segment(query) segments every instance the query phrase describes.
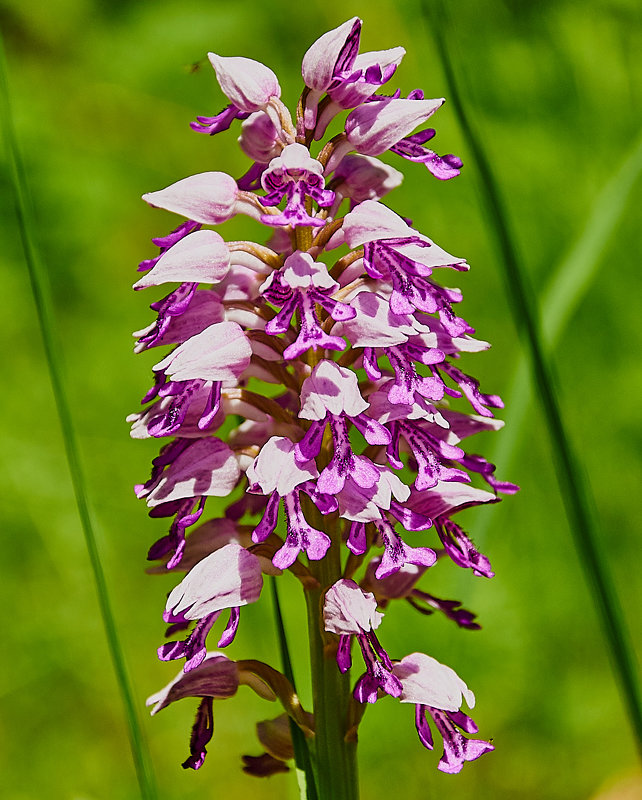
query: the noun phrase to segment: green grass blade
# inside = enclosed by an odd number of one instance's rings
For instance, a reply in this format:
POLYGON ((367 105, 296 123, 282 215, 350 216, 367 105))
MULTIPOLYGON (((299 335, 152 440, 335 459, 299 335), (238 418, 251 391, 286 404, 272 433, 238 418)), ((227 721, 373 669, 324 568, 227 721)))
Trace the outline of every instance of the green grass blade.
POLYGON ((41 331, 50 378, 63 437, 66 454, 76 502, 92 569, 104 628, 126 715, 131 749, 142 798, 146 800, 155 800, 157 794, 125 664, 94 532, 72 416, 66 394, 61 366, 61 348, 57 340, 49 287, 32 231, 36 228, 28 196, 27 183, 13 127, 3 40, 0 34, 0 98, 3 134, 5 140, 9 170, 13 187, 17 219, 41 331))
MULTIPOLYGON (((289 719, 291 733, 295 757, 295 761, 301 796, 301 800, 318 800, 317 789, 308 746, 305 736, 293 720, 289 719)), ((282 613, 280 604, 276 579, 272 576, 271 584, 273 604, 283 671, 284 674, 296 692, 296 687, 282 613)))
MULTIPOLYGON (((550 350, 557 344, 569 321, 591 285, 605 256, 609 242, 624 214, 632 189, 642 173, 642 134, 635 145, 625 157, 616 173, 611 177, 597 197, 583 231, 568 255, 556 269, 544 292, 540 318, 540 327, 545 345, 550 350)), ((498 437, 490 460, 501 466, 502 474, 509 474, 532 398, 532 386, 527 359, 521 356, 506 395, 506 427, 498 437)), ((481 543, 490 528, 499 506, 491 505, 475 516, 475 539, 481 543)))
POLYGON ((522 335, 530 359, 534 382, 539 389, 541 405, 551 438, 559 485, 577 551, 602 623, 604 637, 609 649, 639 750, 642 757, 642 706, 634 657, 620 604, 602 547, 597 527, 590 490, 563 423, 552 367, 545 355, 545 347, 540 331, 539 318, 533 293, 522 270, 501 193, 482 144, 482 138, 475 130, 463 105, 447 44, 447 13, 445 4, 421 0, 423 11, 432 28, 434 41, 440 57, 449 88, 449 94, 467 144, 475 160, 480 178, 480 186, 490 229, 495 237, 509 297, 518 329, 522 335))

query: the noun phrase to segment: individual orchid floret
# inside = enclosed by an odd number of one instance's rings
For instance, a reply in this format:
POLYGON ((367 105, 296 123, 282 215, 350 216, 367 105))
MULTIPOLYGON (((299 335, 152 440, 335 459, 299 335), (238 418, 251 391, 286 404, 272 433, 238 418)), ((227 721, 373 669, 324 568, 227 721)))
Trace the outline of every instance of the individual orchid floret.
POLYGON ((377 90, 393 76, 405 53, 405 49, 401 47, 397 47, 387 50, 370 52, 358 55, 354 62, 351 74, 339 81, 337 85, 328 89, 327 93, 331 101, 324 108, 318 119, 314 137, 317 140, 322 138, 330 121, 342 110, 355 108, 371 98, 377 90))
POLYGON ((152 435, 165 436, 175 433, 181 426, 193 400, 205 387, 209 392, 209 399, 204 407, 199 425, 202 429, 208 428, 219 409, 222 383, 227 382, 234 383, 249 364, 252 352, 248 337, 237 323, 224 321, 212 325, 190 338, 153 367, 157 377, 156 386, 143 398, 145 402, 157 396, 174 398, 167 410, 163 421, 157 419, 157 426, 152 435))
POLYGON ((273 558, 274 565, 281 569, 285 569, 293 564, 302 549, 311 560, 321 560, 325 555, 332 541, 326 534, 312 527, 305 518, 301 507, 300 492, 305 491, 324 514, 336 508, 336 501, 322 496, 312 482, 319 476, 314 460, 298 461, 295 456, 295 444, 285 437, 272 437, 263 447, 246 473, 250 492, 259 492, 269 497, 263 518, 254 531, 252 537, 255 542, 263 542, 274 530, 277 523, 279 502, 282 498, 287 521, 287 532, 286 541, 273 558))
POLYGON ((358 680, 354 690, 354 696, 360 702, 376 703, 379 689, 394 697, 399 697, 402 690, 401 682, 392 672, 392 662, 380 643, 374 632, 381 622, 383 615, 375 609, 377 604, 373 593, 364 593, 353 580, 340 579, 326 593, 324 602, 323 617, 325 630, 338 635, 337 663, 341 672, 346 672, 351 666, 351 638, 356 635, 366 667, 366 673, 358 680))
POLYGON ((318 102, 327 90, 340 83, 341 79, 350 75, 358 52, 361 28, 361 19, 354 17, 338 27, 324 34, 314 42, 305 54, 302 63, 302 76, 305 84, 309 89, 305 99, 304 120, 305 128, 310 130, 315 127, 318 102))
POLYGON ((426 716, 428 712, 443 739, 444 751, 438 766, 441 771, 452 774, 460 771, 466 761, 471 761, 494 749, 492 744, 483 740, 467 739, 460 730, 475 734, 479 729, 474 722, 460 710, 464 698, 471 709, 475 703, 474 695, 452 669, 440 663, 433 658, 421 653, 413 653, 394 665, 393 673, 402 683, 402 692, 399 699, 403 703, 414 703, 416 707, 415 722, 420 741, 426 748, 433 749, 433 740, 426 716))
POLYGON ((330 206, 334 200, 334 192, 324 188, 323 166, 310 156, 308 149, 302 144, 294 143, 284 147, 280 155, 271 160, 261 179, 262 186, 268 193, 260 200, 264 206, 275 206, 287 195, 286 209, 279 215, 262 215, 261 220, 264 224, 272 226, 323 226, 326 220, 310 216, 305 207, 305 198, 309 197, 323 208, 330 206))
MULTIPOLYGON (((301 410, 298 417, 312 421, 303 440, 297 445, 296 452, 303 459, 315 458, 319 453, 326 424, 331 425, 335 447, 334 459, 323 474, 337 470, 344 476, 351 474, 359 485, 372 486, 370 479, 363 485, 358 476, 370 469, 368 460, 362 457, 354 456, 347 438, 346 417, 362 432, 369 445, 385 445, 391 441, 389 432, 382 425, 365 414, 369 404, 364 400, 360 393, 356 374, 330 360, 323 360, 317 364, 311 374, 303 383, 301 391, 301 410)), ((331 494, 335 493, 336 489, 321 488, 329 479, 327 474, 318 485, 321 491, 331 494)))
POLYGON ((182 285, 160 301, 150 304, 150 308, 158 312, 157 319, 153 324, 133 333, 138 339, 133 351, 138 352, 158 346, 183 343, 195 335, 202 332, 212 324, 224 321, 225 311, 217 291, 204 289, 197 292, 195 284, 180 284, 182 285))
POLYGON ((290 360, 299 357, 310 348, 321 349, 344 350, 346 345, 342 338, 325 333, 317 316, 315 305, 319 305, 335 320, 344 320, 352 318, 356 312, 349 306, 332 298, 331 294, 339 288, 337 283, 331 278, 324 264, 314 261, 310 254, 297 251, 285 260, 283 268, 271 274, 260 288, 261 294, 274 305, 282 307, 279 313, 265 325, 265 332, 271 335, 285 334, 289 331, 292 318, 297 311, 301 322, 297 339, 284 350, 284 358, 290 360))
POLYGON ((171 660, 183 657, 187 659, 183 671, 188 672, 201 664, 206 654, 205 638, 224 609, 230 609, 229 622, 218 643, 219 648, 229 645, 234 640, 240 617, 240 607, 258 600, 262 586, 261 564, 257 557, 235 542, 230 542, 198 563, 169 595, 163 617, 166 622, 180 625, 197 620, 196 626, 185 642, 170 642, 160 647, 158 652, 160 660, 171 660))
POLYGON ((153 706, 151 713, 153 715, 177 700, 187 697, 201 697, 190 741, 190 755, 182 764, 183 768, 200 769, 207 753, 206 746, 212 738, 213 730, 213 699, 225 699, 235 695, 239 685, 239 675, 236 663, 216 652, 208 652, 204 657, 200 665, 187 673, 181 671, 169 684, 146 700, 146 706, 153 706))
POLYGON ((201 516, 206 498, 210 496, 227 496, 237 484, 240 474, 237 458, 227 445, 214 436, 200 439, 177 439, 168 444, 153 461, 152 475, 146 483, 135 487, 137 497, 144 498, 151 509, 150 516, 176 516, 169 534, 160 540, 150 549, 148 557, 153 560, 170 552, 174 554, 166 566, 170 569, 180 562, 185 542, 185 529, 195 523, 201 516))
POLYGON ((435 529, 440 537, 446 553, 455 564, 464 568, 470 568, 476 576, 494 577, 488 558, 479 552, 469 537, 450 517, 455 512, 484 503, 497 502, 498 498, 493 494, 459 482, 447 483, 440 482, 433 488, 418 492, 413 489, 408 500, 408 507, 417 513, 427 516, 433 520, 435 529))
POLYGON ((352 150, 365 155, 378 156, 386 152, 436 112, 444 102, 444 98, 430 99, 414 99, 382 98, 361 104, 348 115, 345 125, 345 138, 337 142, 326 168, 327 173, 332 172, 343 156, 352 150))
POLYGON ((392 466, 401 469, 404 465, 399 456, 399 442, 400 436, 404 438, 417 463, 417 475, 414 485, 418 491, 434 487, 440 481, 456 481, 468 483, 470 479, 467 473, 463 470, 449 466, 449 462, 457 461, 465 457, 465 453, 461 448, 449 444, 433 434, 430 429, 434 426, 422 426, 409 420, 398 420, 390 423, 391 443, 387 449, 388 459, 392 466))

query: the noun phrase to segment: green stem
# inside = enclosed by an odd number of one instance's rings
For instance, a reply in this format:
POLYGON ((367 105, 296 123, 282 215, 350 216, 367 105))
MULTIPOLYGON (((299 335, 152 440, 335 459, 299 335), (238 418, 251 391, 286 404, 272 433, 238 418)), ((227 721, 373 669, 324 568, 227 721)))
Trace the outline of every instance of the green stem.
POLYGON ((36 229, 28 197, 27 184, 12 124, 3 42, 0 35, 0 99, 3 129, 8 155, 8 161, 15 198, 16 214, 39 321, 48 368, 59 419, 78 512, 93 573, 104 628, 128 724, 130 745, 141 795, 144 800, 155 800, 157 794, 125 664, 94 532, 73 420, 65 390, 60 355, 61 349, 55 334, 55 326, 48 284, 31 231, 36 229))
POLYGON ((563 420, 552 365, 546 360, 534 295, 521 268, 502 197, 488 158, 481 144, 483 139, 473 127, 464 108, 447 46, 444 23, 446 7, 441 3, 429 10, 427 0, 422 0, 425 14, 432 19, 434 40, 442 62, 452 101, 466 141, 475 159, 481 178, 481 189, 491 229, 496 238, 517 328, 522 333, 530 358, 534 381, 540 393, 540 401, 551 438, 560 488, 575 545, 602 622, 604 636, 608 645, 626 709, 629 715, 639 751, 642 757, 642 700, 639 689, 635 659, 620 603, 603 549, 593 506, 593 499, 580 463, 569 438, 563 420))
MULTIPOLYGON (((305 800, 319 800, 307 741, 303 733, 290 716, 289 721, 295 759, 296 768, 302 772, 305 780, 305 800)), ((280 604, 276 579, 272 576, 271 584, 273 603, 283 670, 284 675, 289 681, 295 692, 297 691, 291 662, 283 618, 280 604)))
POLYGON ((322 602, 326 590, 341 577, 340 540, 336 524, 321 516, 315 508, 306 508, 306 514, 311 524, 325 531, 332 538, 332 544, 323 560, 309 564, 311 571, 320 584, 320 588, 306 592, 311 663, 315 729, 316 774, 320 800, 358 800, 359 795, 356 750, 356 740, 346 741, 351 693, 349 672, 342 674, 339 670, 336 661, 336 636, 324 632, 322 621, 322 602))

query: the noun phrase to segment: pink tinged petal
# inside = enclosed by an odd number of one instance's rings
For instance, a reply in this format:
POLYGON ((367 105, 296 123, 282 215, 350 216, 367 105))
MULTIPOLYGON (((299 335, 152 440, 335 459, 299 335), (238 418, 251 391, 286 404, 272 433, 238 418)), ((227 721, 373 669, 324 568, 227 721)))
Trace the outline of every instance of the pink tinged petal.
POLYGON ((334 291, 340 287, 329 274, 326 265, 320 262, 315 262, 310 254, 297 251, 285 259, 282 271, 282 281, 293 290, 305 290, 314 288, 334 291))
POLYGON ((143 195, 143 199, 152 206, 183 215, 191 220, 206 224, 219 224, 234 216, 238 192, 236 181, 224 172, 206 172, 187 177, 162 190, 143 195))
POLYGON ((196 379, 216 381, 235 381, 249 365, 252 352, 249 340, 243 330, 237 323, 225 321, 213 324, 178 347, 164 359, 152 368, 156 371, 163 371, 174 381, 182 381, 196 379))
POLYGON ((216 283, 226 276, 230 265, 230 254, 222 237, 214 231, 200 230, 186 236, 162 255, 154 267, 133 286, 134 290, 171 282, 216 283))
POLYGON ((430 117, 443 104, 444 98, 425 100, 391 99, 376 100, 362 105, 351 112, 346 120, 345 129, 348 140, 357 152, 374 156, 382 154, 430 117))
POLYGON ((261 164, 266 164, 279 155, 282 148, 279 143, 279 132, 268 114, 262 111, 251 114, 241 125, 241 134, 238 140, 240 147, 248 157, 261 164))
MULTIPOLYGON (((371 51, 358 55, 352 67, 353 75, 344 80, 335 88, 328 89, 328 93, 337 109, 346 109, 356 107, 372 96, 378 88, 392 77, 406 52, 402 46, 380 51, 371 51)), ((321 128, 327 116, 325 112, 321 117, 320 124, 321 128)))
POLYGON ((168 597, 164 617, 168 622, 177 617, 187 620, 197 620, 223 609, 237 607, 254 602, 259 598, 262 586, 261 565, 259 559, 236 542, 230 542, 198 563, 173 590, 168 597))
POLYGON ((311 420, 322 420, 329 414, 337 416, 344 414, 350 417, 356 417, 368 408, 368 403, 364 401, 359 390, 357 377, 355 373, 348 369, 341 367, 331 360, 322 360, 316 366, 311 374, 303 383, 301 391, 301 410, 299 414, 300 418, 311 420))
POLYGON ((342 182, 334 188, 336 193, 348 197, 356 203, 359 204, 366 200, 378 200, 394 189, 401 185, 404 176, 401 172, 375 158, 358 154, 349 154, 343 158, 334 171, 334 179, 342 182))
POLYGON ((240 476, 240 471, 237 460, 230 448, 220 440, 214 437, 208 437, 192 442, 181 452, 162 474, 161 478, 153 489, 146 497, 147 504, 151 507, 179 499, 203 496, 227 496, 236 485, 240 476))
POLYGON ((326 593, 324 603, 323 616, 325 630, 338 634, 361 634, 374 630, 380 625, 383 615, 376 610, 377 603, 373 593, 365 593, 353 580, 339 579, 326 593))
POLYGON ((319 100, 328 88, 345 74, 350 72, 358 51, 361 27, 361 19, 354 17, 338 27, 322 35, 307 51, 302 60, 302 75, 306 86, 311 90, 307 95, 304 116, 305 128, 309 130, 316 126, 317 106, 319 100))
POLYGON ((306 86, 318 92, 325 92, 337 76, 352 68, 358 51, 361 26, 361 20, 357 17, 353 17, 338 27, 325 33, 314 42, 304 55, 302 62, 302 76, 306 86))
POLYGON ((408 531, 416 531, 425 530, 433 526, 433 522, 430 518, 420 514, 392 500, 390 504, 390 512, 408 531))
POLYGON ((159 691, 147 698, 145 706, 152 706, 151 715, 155 714, 175 701, 188 697, 206 697, 227 698, 232 696, 236 693, 239 684, 238 675, 238 669, 235 662, 222 655, 215 652, 208 652, 199 667, 187 673, 181 670, 172 681, 159 691))
POLYGON ((263 446, 259 454, 246 472, 251 492, 259 489, 265 495, 275 492, 281 496, 289 495, 295 488, 304 482, 318 477, 318 471, 314 461, 301 462, 296 460, 296 444, 284 437, 271 437, 263 446))
POLYGON ((362 555, 367 550, 367 540, 365 524, 360 522, 351 522, 349 535, 346 543, 351 552, 357 555, 362 555))
POLYGON ((308 430, 301 441, 299 441, 296 447, 295 454, 298 461, 305 461, 316 458, 320 451, 326 426, 325 417, 324 419, 312 422, 308 430))
POLYGON ((482 490, 467 484, 444 482, 439 482, 435 487, 421 492, 412 491, 407 505, 415 511, 431 518, 446 516, 462 509, 486 503, 492 503, 497 502, 497 498, 493 493, 482 490))
POLYGON ((400 702, 420 704, 451 712, 459 711, 464 698, 471 709, 475 704, 475 698, 473 693, 455 671, 431 657, 422 653, 414 653, 405 657, 393 667, 393 673, 402 681, 403 691, 400 697, 400 702))
POLYGON ((407 238, 416 237, 420 239, 425 238, 407 224, 401 217, 386 206, 373 200, 365 200, 346 215, 343 227, 346 242, 351 249, 362 246, 368 242, 397 238, 407 238))
POLYGON ((208 52, 208 57, 216 73, 217 79, 222 91, 233 104, 243 112, 255 112, 264 108, 273 97, 280 98, 281 90, 276 75, 266 66, 257 61, 242 57, 224 57, 208 52))

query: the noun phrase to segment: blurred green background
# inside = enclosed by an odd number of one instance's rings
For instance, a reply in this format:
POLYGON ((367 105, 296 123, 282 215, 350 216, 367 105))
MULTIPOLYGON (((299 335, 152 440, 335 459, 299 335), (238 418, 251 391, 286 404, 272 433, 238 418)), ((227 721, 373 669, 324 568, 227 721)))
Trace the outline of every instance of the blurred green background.
MULTIPOLYGON (((300 59, 312 40, 354 14, 363 17, 362 50, 404 46, 408 54, 392 82, 406 92, 421 86, 429 97, 448 95, 444 77, 419 5, 388 0, 289 3, 92 0, 2 0, 0 10, 9 63, 14 115, 37 215, 39 239, 53 291, 70 395, 113 603, 163 799, 298 797, 292 775, 258 781, 240 772, 240 754, 260 752, 253 724, 278 712, 243 688, 235 698, 215 705, 216 728, 206 764, 197 774, 181 770, 196 702, 184 700, 149 721, 143 699, 174 677, 176 666, 158 663, 154 650, 162 642, 164 596, 176 579, 144 575, 146 549, 164 530, 163 520, 149 520, 130 487, 147 476, 157 442, 130 442, 125 420, 149 385, 154 355, 133 357, 129 334, 153 320, 147 305, 160 295, 132 293, 135 265, 156 252, 148 240, 173 228, 171 216, 148 208, 138 197, 195 172, 218 168, 237 176, 247 167, 232 132, 211 139, 188 130, 196 114, 214 114, 225 104, 209 65, 191 69, 209 51, 261 59, 279 74, 285 101, 293 108, 300 91, 300 59)), ((552 453, 540 412, 529 411, 516 458, 497 473, 522 485, 522 492, 493 511, 490 527, 475 513, 465 519, 491 559, 497 577, 485 582, 442 562, 423 586, 478 612, 481 632, 459 631, 445 619, 421 617, 407 606, 391 607, 380 634, 393 658, 421 649, 455 668, 478 695, 474 717, 498 749, 453 777, 437 772, 438 755, 423 750, 415 734, 412 708, 385 699, 367 712, 361 729, 360 758, 363 800, 382 800, 391 796, 563 800, 592 797, 605 785, 636 769, 635 751, 592 602, 568 530, 552 465, 552 453)), ((138 794, 124 720, 96 602, 94 586, 73 499, 8 182, 3 163, 0 339, 4 353, 0 461, 2 533, 0 596, 4 613, 0 667, 0 796, 16 800, 129 800, 138 794)), ((581 234, 598 195, 640 135, 642 20, 638 0, 461 1, 449 4, 453 19, 448 41, 469 110, 479 126, 505 196, 526 269, 540 292, 581 234)), ((641 186, 637 182, 618 225, 599 256, 599 269, 554 351, 565 416, 593 487, 608 553, 635 644, 642 642, 640 555, 640 392, 642 388, 639 255, 641 186)), ((388 202, 446 249, 467 258, 473 270, 460 278, 464 315, 494 348, 465 362, 486 391, 506 393, 521 351, 476 185, 476 174, 448 102, 435 118, 437 152, 455 152, 467 165, 458 179, 441 185, 419 165, 395 163, 408 177, 388 202)), ((278 660, 268 599, 245 611, 231 657, 278 660)), ((307 647, 298 588, 280 580, 301 683, 307 647)), ((226 235, 251 237, 257 228, 235 222, 226 235)), ((488 436, 475 447, 489 453, 497 444, 488 436)))

